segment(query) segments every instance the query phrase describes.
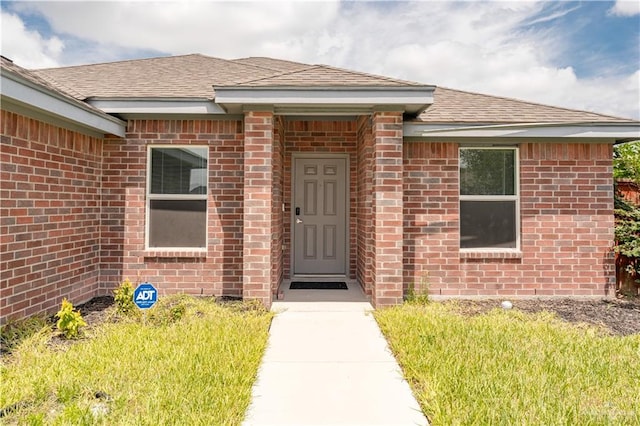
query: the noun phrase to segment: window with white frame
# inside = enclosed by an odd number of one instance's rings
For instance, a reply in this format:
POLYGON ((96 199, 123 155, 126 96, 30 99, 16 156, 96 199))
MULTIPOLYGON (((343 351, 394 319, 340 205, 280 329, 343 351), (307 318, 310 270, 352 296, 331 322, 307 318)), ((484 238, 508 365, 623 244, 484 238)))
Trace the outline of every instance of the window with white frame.
POLYGON ((460 249, 519 249, 519 206, 518 183, 518 148, 488 147, 462 147, 460 151, 459 169, 460 175, 460 249))
POLYGON ((148 159, 147 202, 147 224, 146 241, 148 249, 202 249, 206 248, 207 234, 207 202, 208 148, 191 146, 149 146, 148 159))

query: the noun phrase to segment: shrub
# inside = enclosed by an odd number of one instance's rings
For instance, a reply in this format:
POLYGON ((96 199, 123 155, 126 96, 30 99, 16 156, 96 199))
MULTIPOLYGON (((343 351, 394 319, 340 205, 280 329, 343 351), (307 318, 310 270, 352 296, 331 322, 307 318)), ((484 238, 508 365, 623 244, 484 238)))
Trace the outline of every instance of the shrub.
POLYGON ((127 315, 132 313, 136 311, 136 307, 133 299, 134 289, 133 285, 129 279, 125 279, 120 285, 119 287, 114 290, 114 298, 116 306, 117 312, 123 314, 127 315))
POLYGON ((68 339, 76 338, 79 333, 79 328, 87 325, 79 312, 73 310, 73 304, 64 297, 60 311, 55 316, 59 318, 56 324, 58 330, 68 339))

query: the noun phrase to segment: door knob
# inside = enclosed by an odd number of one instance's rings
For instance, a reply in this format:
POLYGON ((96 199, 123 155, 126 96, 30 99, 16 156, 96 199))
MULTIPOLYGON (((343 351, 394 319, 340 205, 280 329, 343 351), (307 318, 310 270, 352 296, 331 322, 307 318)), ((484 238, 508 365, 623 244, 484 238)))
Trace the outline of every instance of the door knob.
POLYGON ((296 218, 296 224, 299 224, 304 222, 299 218, 296 218))

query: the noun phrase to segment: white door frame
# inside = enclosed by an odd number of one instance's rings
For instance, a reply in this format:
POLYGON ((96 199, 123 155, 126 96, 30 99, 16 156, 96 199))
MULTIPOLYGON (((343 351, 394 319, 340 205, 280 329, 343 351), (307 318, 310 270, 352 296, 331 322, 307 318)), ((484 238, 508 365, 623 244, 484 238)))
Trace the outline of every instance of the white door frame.
POLYGON ((331 277, 348 278, 350 271, 350 188, 350 155, 347 153, 321 153, 315 152, 311 153, 301 152, 291 152, 291 168, 290 172, 291 186, 289 205, 290 205, 290 275, 292 278, 311 277, 331 277), (345 269, 344 274, 295 274, 295 208, 294 204, 295 198, 295 192, 296 160, 301 159, 326 159, 345 159, 345 209, 345 245, 344 249, 345 263, 345 269))

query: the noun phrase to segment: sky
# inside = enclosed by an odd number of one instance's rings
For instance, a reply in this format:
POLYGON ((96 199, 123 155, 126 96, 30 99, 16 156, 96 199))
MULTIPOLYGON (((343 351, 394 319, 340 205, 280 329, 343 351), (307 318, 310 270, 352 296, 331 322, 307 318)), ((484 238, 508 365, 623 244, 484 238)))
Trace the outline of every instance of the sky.
POLYGON ((324 64, 451 88, 514 98, 558 106, 593 111, 640 120, 640 0, 598 1, 418 1, 414 2, 354 1, 263 1, 259 2, 171 1, 64 1, 1 1, 1 54, 24 68, 42 68, 194 53, 229 59, 253 56, 265 56, 314 64, 324 64))

